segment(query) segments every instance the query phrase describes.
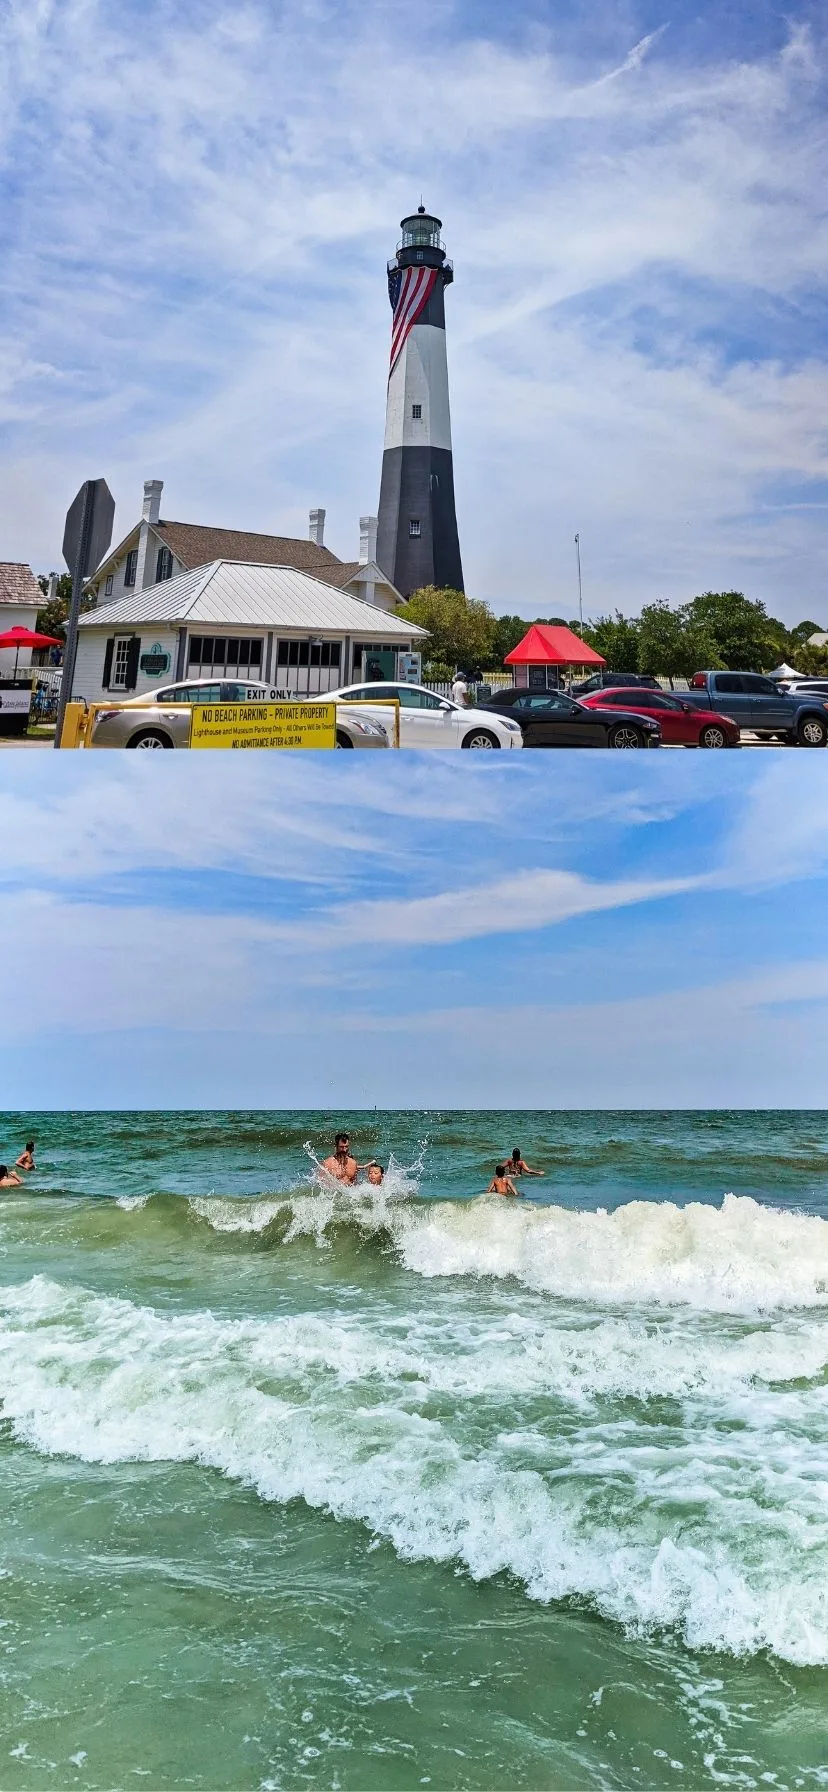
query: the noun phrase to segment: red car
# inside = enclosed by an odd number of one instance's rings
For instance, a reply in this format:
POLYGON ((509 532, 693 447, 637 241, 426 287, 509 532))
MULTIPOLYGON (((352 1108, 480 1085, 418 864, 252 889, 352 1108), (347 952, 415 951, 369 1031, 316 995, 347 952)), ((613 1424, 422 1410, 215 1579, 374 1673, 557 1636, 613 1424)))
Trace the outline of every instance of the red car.
POLYGON ((650 717, 661 725, 663 744, 707 748, 739 747, 741 743, 739 726, 730 716, 695 707, 691 695, 673 694, 644 688, 640 687, 601 689, 579 699, 585 707, 606 710, 614 707, 650 717))

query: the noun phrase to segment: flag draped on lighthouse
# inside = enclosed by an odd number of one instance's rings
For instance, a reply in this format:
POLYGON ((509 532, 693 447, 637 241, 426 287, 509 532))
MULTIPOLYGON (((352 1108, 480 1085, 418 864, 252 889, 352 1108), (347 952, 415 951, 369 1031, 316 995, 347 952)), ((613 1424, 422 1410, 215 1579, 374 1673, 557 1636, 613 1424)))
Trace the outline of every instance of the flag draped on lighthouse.
POLYGON ((394 270, 389 279, 389 295, 393 309, 393 314, 389 377, 393 371, 411 330, 425 309, 437 282, 439 269, 413 266, 394 270))

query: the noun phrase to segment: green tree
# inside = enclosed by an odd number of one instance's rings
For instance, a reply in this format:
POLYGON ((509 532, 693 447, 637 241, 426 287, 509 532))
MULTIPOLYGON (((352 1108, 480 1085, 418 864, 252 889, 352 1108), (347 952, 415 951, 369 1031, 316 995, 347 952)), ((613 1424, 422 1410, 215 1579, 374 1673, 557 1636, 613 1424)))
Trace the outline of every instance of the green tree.
MULTIPOLYGON (((72 580, 68 572, 59 575, 57 582, 57 593, 54 599, 45 603, 38 611, 36 621, 36 628, 39 632, 65 640, 65 626, 68 619, 71 600, 72 580)), ((38 584, 45 597, 48 591, 48 579, 46 575, 39 575, 38 584)), ((90 598, 81 599, 81 613, 85 612, 94 606, 94 600, 90 598)))
POLYGON ((798 650, 796 658, 796 669, 809 676, 828 676, 828 646, 822 646, 806 644, 798 650))
POLYGON ((531 625, 526 619, 516 615, 504 615, 495 619, 494 626, 491 662, 492 667, 502 668, 506 655, 514 649, 522 639, 531 625))
POLYGON ((708 591, 695 597, 685 608, 688 622, 699 629, 715 644, 721 664, 731 669, 758 670, 774 666, 785 647, 787 633, 778 622, 768 616, 765 606, 737 591, 715 592, 708 591))
POLYGON ((639 634, 637 621, 624 616, 617 610, 614 617, 600 617, 594 622, 590 621, 583 629, 581 638, 594 648, 605 660, 609 669, 621 672, 634 672, 638 670, 638 658, 639 634))
POLYGON ((673 610, 664 600, 642 607, 639 622, 639 668, 642 673, 669 678, 671 685, 675 677, 690 678, 697 670, 718 668, 722 664, 715 641, 708 631, 693 621, 689 614, 689 605, 673 610))
POLYGON ((803 620, 788 631, 788 657, 794 656, 802 649, 806 648, 811 635, 826 632, 823 625, 810 620, 803 620))
POLYGON ((452 671, 458 666, 468 670, 493 665, 495 620, 483 601, 470 599, 462 592, 428 586, 412 594, 398 612, 399 619, 428 629, 430 637, 427 650, 430 661, 450 665, 452 671))

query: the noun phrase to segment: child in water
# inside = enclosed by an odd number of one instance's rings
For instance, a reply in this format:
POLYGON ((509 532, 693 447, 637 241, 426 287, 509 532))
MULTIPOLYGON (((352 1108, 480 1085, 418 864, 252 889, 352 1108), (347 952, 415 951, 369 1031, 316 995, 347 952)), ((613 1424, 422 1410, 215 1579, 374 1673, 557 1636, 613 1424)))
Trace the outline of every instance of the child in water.
POLYGON ((494 1175, 486 1193, 494 1193, 500 1196, 520 1197, 522 1191, 517 1190, 507 1172, 507 1166, 503 1164, 498 1164, 495 1169, 494 1175))
POLYGON ((376 1162, 371 1162, 367 1167, 367 1181, 373 1186, 381 1186, 384 1179, 384 1169, 382 1165, 376 1162))
POLYGON ((19 1187, 23 1186, 23 1179, 17 1174, 15 1170, 11 1170, 4 1164, 0 1164, 0 1188, 4 1188, 19 1187))

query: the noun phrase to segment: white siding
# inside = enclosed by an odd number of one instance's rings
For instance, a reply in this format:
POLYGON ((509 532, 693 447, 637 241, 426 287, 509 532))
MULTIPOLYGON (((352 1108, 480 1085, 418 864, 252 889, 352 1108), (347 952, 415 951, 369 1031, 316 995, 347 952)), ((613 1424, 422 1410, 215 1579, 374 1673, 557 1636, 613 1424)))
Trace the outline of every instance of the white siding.
MULTIPOLYGON (((137 589, 137 585, 127 587, 124 582, 128 553, 128 549, 118 561, 114 569, 110 569, 113 574, 113 588, 110 594, 106 595, 105 590, 106 579, 102 577, 98 584, 98 607, 102 607, 126 596, 132 596, 137 589)), ((149 584, 153 584, 159 547, 167 545, 162 537, 151 530, 148 551, 149 584)), ((185 570, 180 562, 173 556, 173 577, 185 570)), ((130 541, 130 546, 137 550, 139 543, 139 531, 136 529, 134 537, 130 541)))
POLYGON ((115 634, 138 634, 141 642, 140 653, 146 653, 157 644, 170 655, 170 668, 165 672, 152 677, 139 669, 135 689, 124 694, 132 697, 175 680, 178 631, 157 627, 108 629, 102 628, 85 628, 79 631, 73 693, 74 699, 92 702, 114 697, 118 694, 105 688, 103 684, 104 661, 107 642, 115 634))

